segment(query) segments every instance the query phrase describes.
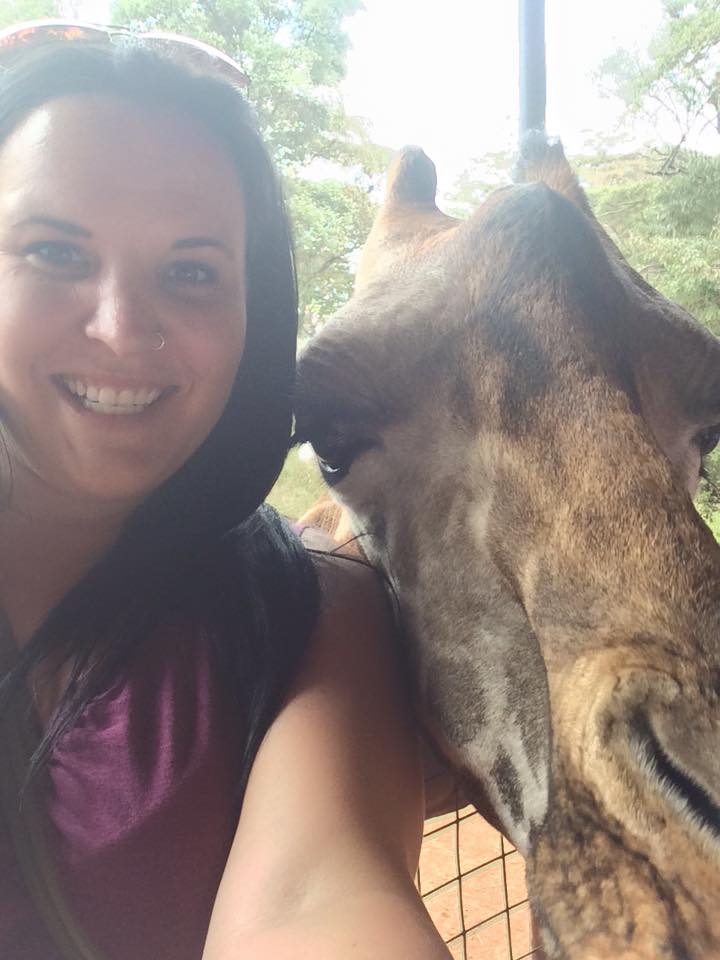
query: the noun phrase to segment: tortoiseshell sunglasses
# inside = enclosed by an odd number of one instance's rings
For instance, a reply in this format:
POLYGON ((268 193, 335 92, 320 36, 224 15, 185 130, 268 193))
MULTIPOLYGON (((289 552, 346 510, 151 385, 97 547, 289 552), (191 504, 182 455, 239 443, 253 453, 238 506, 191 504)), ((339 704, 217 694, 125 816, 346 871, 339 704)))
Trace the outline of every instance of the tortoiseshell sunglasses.
POLYGON ((94 45, 119 42, 147 44, 167 53, 171 57, 205 72, 216 72, 229 82, 246 90, 248 86, 248 78, 236 61, 222 51, 201 41, 179 35, 160 31, 138 32, 126 27, 107 26, 79 21, 66 21, 46 19, 20 23, 0 31, 0 67, 11 67, 20 59, 25 51, 59 43, 88 43, 94 45))

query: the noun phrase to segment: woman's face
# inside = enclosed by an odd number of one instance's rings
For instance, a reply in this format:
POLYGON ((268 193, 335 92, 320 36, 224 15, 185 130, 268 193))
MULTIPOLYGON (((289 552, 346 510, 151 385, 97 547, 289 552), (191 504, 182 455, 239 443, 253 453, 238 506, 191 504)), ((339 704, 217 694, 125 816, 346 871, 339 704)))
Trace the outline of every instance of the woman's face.
POLYGON ((32 112, 0 148, 0 413, 13 466, 13 489, 53 497, 86 511, 129 509, 176 471, 205 439, 225 408, 243 350, 245 331, 244 208, 241 185, 228 152, 191 119, 103 96, 80 95, 58 99, 32 112))

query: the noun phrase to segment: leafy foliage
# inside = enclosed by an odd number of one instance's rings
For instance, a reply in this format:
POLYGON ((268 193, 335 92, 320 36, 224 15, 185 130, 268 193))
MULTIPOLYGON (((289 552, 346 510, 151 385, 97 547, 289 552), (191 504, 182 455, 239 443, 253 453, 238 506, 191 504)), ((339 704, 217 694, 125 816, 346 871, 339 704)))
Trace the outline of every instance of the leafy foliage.
POLYGON ((716 538, 720 541, 720 450, 717 450, 705 459, 704 474, 696 500, 696 505, 699 511, 712 528, 716 538))
POLYGON ((0 27, 9 26, 13 24, 42 18, 58 16, 58 3, 53 0, 4 0, 0 5, 0 27))
POLYGON ((303 278, 300 293, 300 310, 304 319, 303 332, 305 336, 311 336, 350 294, 354 256, 364 242, 370 229, 374 210, 368 200, 367 187, 328 180, 318 182, 300 179, 288 180, 288 197, 293 212, 297 249, 298 274, 303 278))
POLYGON ((677 133, 671 149, 666 152, 658 171, 665 173, 674 171, 677 154, 691 135, 711 126, 720 136, 720 5, 717 0, 663 0, 664 21, 650 42, 646 57, 642 59, 626 50, 618 50, 602 63, 599 72, 613 92, 623 100, 632 115, 642 115, 651 120, 662 118, 672 121, 677 133))
POLYGON ((236 59, 250 78, 250 96, 259 119, 264 138, 277 164, 284 169, 303 167, 318 157, 339 162, 356 161, 352 138, 347 135, 347 119, 334 89, 344 76, 347 38, 342 28, 343 19, 360 9, 358 0, 197 0, 118 0, 113 9, 113 21, 147 29, 163 29, 202 39, 224 50, 236 59))
POLYGON ((342 23, 361 7, 360 0, 118 0, 113 11, 113 20, 146 29, 163 29, 202 39, 226 51, 238 61, 250 79, 249 96, 255 110, 263 137, 284 179, 295 231, 303 333, 309 334, 335 311, 350 293, 352 282, 350 267, 352 256, 365 239, 373 213, 370 193, 386 162, 386 152, 371 143, 363 122, 346 114, 336 88, 344 76, 348 42, 342 23))
MULTIPOLYGON (((678 171, 674 176, 658 178, 647 172, 648 163, 641 157, 612 158, 612 168, 626 160, 630 173, 617 183, 611 179, 588 189, 589 197, 599 219, 614 237, 632 265, 666 296, 681 304, 716 333, 720 333, 720 158, 681 151, 678 155, 678 171)), ((582 178, 588 164, 588 160, 581 160, 575 164, 582 178)), ((598 166, 596 162, 592 170, 597 181, 598 166)))
POLYGON ((510 182, 513 158, 509 152, 499 151, 475 158, 456 180, 450 195, 446 199, 443 208, 448 214, 462 218, 470 216, 498 186, 505 185, 510 182))
POLYGON ((181 0, 118 0, 113 12, 114 20, 147 29, 165 29, 201 39, 226 51, 238 61, 250 79, 249 97, 257 114, 262 135, 284 180, 296 236, 302 331, 307 335, 324 322, 349 295, 352 286, 351 259, 367 234, 374 211, 369 194, 386 163, 386 152, 371 143, 363 122, 346 114, 336 88, 344 76, 348 42, 342 22, 360 8, 359 0, 181 0))
MULTIPOLYGON (((362 0, 116 0, 112 14, 113 22, 144 30, 161 29, 204 40, 234 56, 250 79, 249 95, 263 136, 284 181, 295 230, 302 328, 308 335, 328 318, 349 295, 352 285, 351 261, 367 235, 374 212, 371 193, 387 163, 387 152, 370 141, 364 122, 345 113, 337 86, 344 77, 348 40, 343 28, 344 20, 360 9, 362 0)), ((0 25, 59 14, 57 0, 4 0, 0 8, 0 25)))

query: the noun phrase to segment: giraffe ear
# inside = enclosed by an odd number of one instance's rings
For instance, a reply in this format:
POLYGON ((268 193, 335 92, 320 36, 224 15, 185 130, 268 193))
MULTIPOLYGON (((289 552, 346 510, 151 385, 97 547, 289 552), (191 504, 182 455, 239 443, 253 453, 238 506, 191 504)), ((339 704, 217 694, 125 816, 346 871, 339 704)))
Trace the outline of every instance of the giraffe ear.
POLYGON ((436 205, 437 177, 435 165, 420 147, 409 146, 400 151, 391 165, 388 174, 385 202, 380 208, 360 258, 356 275, 355 288, 357 294, 371 279, 392 274, 396 277, 406 269, 415 271, 417 261, 429 249, 449 234, 459 221, 441 212, 436 205))
POLYGON ((386 204, 397 205, 429 206, 434 208, 437 188, 437 177, 435 165, 422 149, 416 146, 405 146, 394 160, 388 172, 386 204))
POLYGON ((560 140, 547 137, 543 131, 532 130, 524 135, 513 170, 513 180, 518 184, 543 183, 572 202, 587 217, 608 253, 624 267, 635 283, 645 290, 650 289, 644 279, 631 268, 615 243, 594 214, 578 178, 569 163, 560 140))
POLYGON ((569 199, 587 215, 594 219, 585 193, 567 159, 561 142, 557 139, 547 137, 543 131, 531 130, 523 136, 513 170, 513 180, 517 183, 543 183, 569 199))

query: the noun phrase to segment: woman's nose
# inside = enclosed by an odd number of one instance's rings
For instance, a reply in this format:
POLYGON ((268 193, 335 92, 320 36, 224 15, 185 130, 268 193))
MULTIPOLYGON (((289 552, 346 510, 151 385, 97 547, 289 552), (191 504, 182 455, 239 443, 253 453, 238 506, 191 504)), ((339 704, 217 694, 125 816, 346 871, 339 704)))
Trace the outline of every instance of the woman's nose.
POLYGON ((152 306, 151 299, 141 288, 141 283, 136 279, 115 275, 102 279, 92 314, 85 326, 85 333, 88 338, 103 344, 119 358, 158 349, 158 344, 164 343, 164 338, 152 306))

